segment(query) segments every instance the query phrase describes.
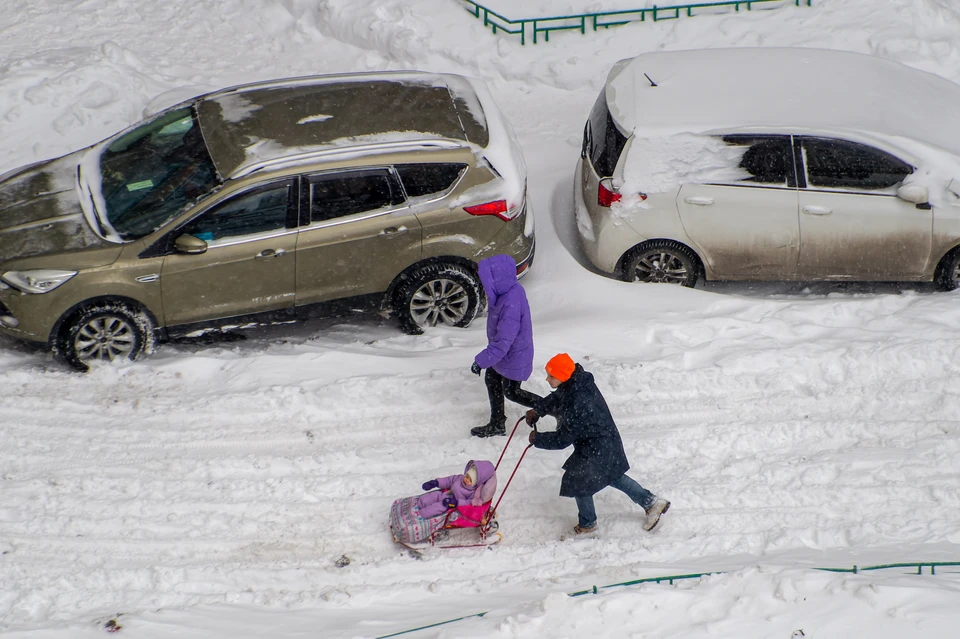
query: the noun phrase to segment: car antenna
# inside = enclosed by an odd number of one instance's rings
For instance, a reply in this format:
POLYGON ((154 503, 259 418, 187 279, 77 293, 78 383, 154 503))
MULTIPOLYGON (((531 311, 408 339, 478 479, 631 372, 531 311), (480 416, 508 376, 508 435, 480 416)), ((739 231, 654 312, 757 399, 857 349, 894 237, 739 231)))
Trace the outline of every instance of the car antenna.
POLYGON ((658 86, 658 84, 652 80, 648 74, 646 73, 644 73, 644 75, 650 83, 652 87, 654 87, 658 86))

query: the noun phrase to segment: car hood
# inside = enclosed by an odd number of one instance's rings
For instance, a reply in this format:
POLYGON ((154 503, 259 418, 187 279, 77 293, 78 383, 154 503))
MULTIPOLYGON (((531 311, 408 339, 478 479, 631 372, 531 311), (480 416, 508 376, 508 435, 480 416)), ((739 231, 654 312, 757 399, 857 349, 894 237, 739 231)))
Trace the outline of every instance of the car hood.
POLYGON ((0 265, 15 259, 47 254, 67 252, 91 248, 103 248, 115 245, 98 236, 87 222, 78 197, 76 182, 77 169, 81 151, 58 159, 43 161, 0 175, 0 265))

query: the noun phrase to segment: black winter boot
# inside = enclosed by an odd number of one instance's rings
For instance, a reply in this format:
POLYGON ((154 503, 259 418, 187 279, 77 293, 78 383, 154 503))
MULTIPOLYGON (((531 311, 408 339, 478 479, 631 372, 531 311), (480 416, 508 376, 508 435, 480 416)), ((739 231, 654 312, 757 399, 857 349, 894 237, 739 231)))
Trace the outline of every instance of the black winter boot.
POLYGON ((494 436, 505 435, 505 418, 498 421, 493 421, 483 426, 471 428, 471 435, 476 437, 483 438, 494 436))

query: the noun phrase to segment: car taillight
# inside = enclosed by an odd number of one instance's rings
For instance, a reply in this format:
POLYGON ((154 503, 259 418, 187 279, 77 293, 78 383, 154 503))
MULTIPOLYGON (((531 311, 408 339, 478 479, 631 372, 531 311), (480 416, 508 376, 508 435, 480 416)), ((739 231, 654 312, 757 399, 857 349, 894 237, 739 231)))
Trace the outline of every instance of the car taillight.
POLYGON ((505 221, 510 221, 515 218, 520 211, 520 207, 516 207, 512 209, 508 208, 506 200, 494 200, 486 203, 464 207, 464 210, 473 215, 493 215, 505 221))
MULTIPOLYGON (((611 178, 604 178, 599 182, 598 189, 598 205, 604 207, 610 207, 614 202, 618 202, 622 200, 622 194, 614 190, 611 178)), ((641 192, 636 195, 641 200, 647 200, 647 194, 641 192)))
POLYGON ((609 178, 605 178, 599 182, 598 191, 598 205, 604 207, 610 207, 613 203, 622 200, 622 195, 612 189, 612 182, 609 178))

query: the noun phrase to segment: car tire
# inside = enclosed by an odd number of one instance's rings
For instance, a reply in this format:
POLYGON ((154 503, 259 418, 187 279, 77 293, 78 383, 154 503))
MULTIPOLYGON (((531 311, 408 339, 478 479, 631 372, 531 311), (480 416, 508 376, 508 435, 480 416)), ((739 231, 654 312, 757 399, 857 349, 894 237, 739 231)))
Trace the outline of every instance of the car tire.
POLYGON ((702 268, 700 260, 693 251, 684 245, 670 240, 661 240, 640 245, 630 250, 624 257, 622 265, 621 276, 624 281, 631 282, 637 281, 655 283, 668 283, 677 284, 687 287, 694 287, 699 279, 702 268))
POLYGON ((936 269, 934 277, 934 283, 937 289, 944 291, 952 291, 960 287, 960 246, 947 253, 941 260, 936 269))
POLYGON ((404 332, 413 335, 422 334, 424 330, 442 324, 458 327, 466 327, 475 319, 480 309, 483 293, 478 277, 470 268, 454 264, 431 264, 418 268, 406 276, 394 295, 393 310, 399 319, 404 332))
POLYGON ((149 316, 141 310, 123 302, 105 302, 83 307, 64 322, 56 346, 57 353, 72 367, 82 372, 88 371, 90 363, 135 360, 145 351, 153 350, 154 326, 149 316))

